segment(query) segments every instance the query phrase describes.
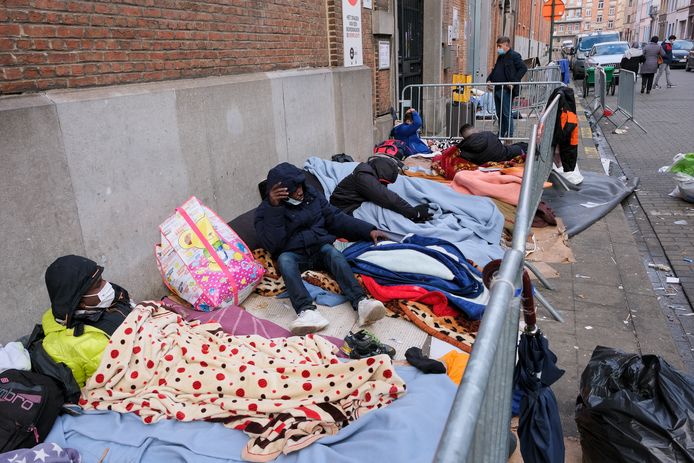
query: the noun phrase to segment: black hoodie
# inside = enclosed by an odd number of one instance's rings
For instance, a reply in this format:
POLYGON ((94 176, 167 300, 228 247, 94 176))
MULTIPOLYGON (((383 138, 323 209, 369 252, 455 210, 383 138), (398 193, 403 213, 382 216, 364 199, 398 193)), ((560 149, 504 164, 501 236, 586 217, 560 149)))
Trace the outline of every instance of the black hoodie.
POLYGON ((350 216, 329 204, 323 195, 305 183, 306 177, 304 171, 289 163, 282 163, 269 171, 267 182, 268 191, 279 182, 292 193, 299 184, 303 185, 304 199, 300 205, 290 205, 287 201, 273 207, 266 198, 257 209, 255 217, 255 228, 260 245, 276 257, 286 251, 290 251, 310 255, 318 250, 322 245, 333 243, 338 236, 356 241, 370 239, 370 232, 376 228, 368 223, 350 216))
POLYGON ((83 331, 83 324, 94 326, 111 335, 131 310, 129 294, 123 288, 112 283, 115 293, 114 301, 110 309, 101 309, 96 320, 84 319, 74 316, 80 301, 86 292, 101 276, 103 269, 93 261, 84 257, 71 255, 58 258, 47 269, 45 275, 46 286, 49 294, 53 315, 57 321, 69 328, 75 328, 75 336, 81 335, 83 331))
POLYGON ((355 210, 364 202, 372 202, 382 207, 396 212, 411 220, 417 217, 417 210, 396 193, 389 190, 386 185, 396 181, 398 174, 398 165, 393 160, 383 157, 373 157, 366 163, 359 163, 354 171, 340 182, 331 195, 330 203, 349 214, 355 210))
POLYGON ((461 152, 460 156, 465 159, 478 165, 481 165, 490 162, 502 162, 510 160, 523 153, 519 145, 504 145, 494 132, 485 131, 473 133, 459 143, 458 146, 461 152))

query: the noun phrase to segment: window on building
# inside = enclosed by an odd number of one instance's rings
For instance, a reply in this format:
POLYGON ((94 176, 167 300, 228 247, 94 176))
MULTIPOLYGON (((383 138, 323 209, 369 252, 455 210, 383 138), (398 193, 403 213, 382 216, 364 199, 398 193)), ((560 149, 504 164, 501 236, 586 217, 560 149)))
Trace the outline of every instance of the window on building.
POLYGON ((564 25, 562 24, 558 26, 558 32, 564 32, 564 25))
POLYGON ((582 13, 580 9, 578 10, 576 10, 576 16, 580 18, 582 13))
POLYGON ((604 7, 604 3, 603 1, 599 1, 598 4, 597 8, 600 10, 602 10, 604 7))
POLYGON ((614 15, 615 13, 615 7, 610 7, 608 13, 610 15, 614 15))
POLYGON ((603 18, 602 14, 598 14, 596 18, 596 22, 598 23, 602 23, 603 19, 603 18))
POLYGON ((587 7, 589 8, 586 8, 585 16, 587 17, 591 17, 592 11, 591 7, 587 7))
POLYGON ((633 0, 629 0, 628 6, 631 7, 633 3, 633 0))
POLYGON ((591 23, 587 22, 585 23, 584 24, 584 30, 586 31, 590 30, 590 24, 591 23))
POLYGON ((611 30, 613 27, 613 20, 608 20, 607 26, 608 30, 611 30))

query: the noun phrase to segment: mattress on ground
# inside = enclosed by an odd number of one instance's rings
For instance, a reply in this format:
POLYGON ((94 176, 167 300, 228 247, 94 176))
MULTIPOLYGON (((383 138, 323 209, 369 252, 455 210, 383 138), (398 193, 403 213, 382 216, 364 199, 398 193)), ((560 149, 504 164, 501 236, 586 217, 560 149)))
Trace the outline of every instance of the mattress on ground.
MULTIPOLYGON (((324 437, 306 448, 287 455, 280 455, 274 462, 300 462, 363 463, 369 461, 422 462, 432 460, 455 394, 456 387, 446 375, 424 375, 411 366, 396 367, 397 372, 407 384, 407 394, 387 407, 368 413, 339 431, 336 435, 324 437)), ((168 461, 203 463, 241 462, 241 452, 249 439, 243 432, 226 428, 222 424, 199 421, 195 422, 163 421, 147 425, 135 414, 98 411, 75 417, 67 415, 59 417, 46 441, 77 449, 82 456, 82 461, 99 461, 107 448, 109 450, 102 463, 133 461, 151 462, 168 461)))
POLYGON ((583 172, 584 180, 577 191, 571 190, 567 191, 554 187, 547 189, 543 192, 542 200, 549 204, 554 211, 556 216, 562 219, 569 237, 574 236, 586 229, 606 215, 634 191, 639 182, 638 177, 624 181, 617 178, 595 173, 583 172))

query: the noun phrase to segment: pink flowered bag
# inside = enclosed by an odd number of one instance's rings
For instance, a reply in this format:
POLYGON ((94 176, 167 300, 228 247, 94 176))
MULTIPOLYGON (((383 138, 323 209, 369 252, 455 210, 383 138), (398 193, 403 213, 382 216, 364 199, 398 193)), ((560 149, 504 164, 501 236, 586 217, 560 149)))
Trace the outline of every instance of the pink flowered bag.
POLYGON ((156 260, 164 282, 171 291, 190 303, 198 310, 207 312, 230 304, 238 305, 251 293, 262 278, 265 270, 254 258, 248 247, 231 228, 212 211, 201 203, 194 195, 180 207, 176 209, 176 212, 160 225, 161 237, 161 244, 155 246, 156 260))

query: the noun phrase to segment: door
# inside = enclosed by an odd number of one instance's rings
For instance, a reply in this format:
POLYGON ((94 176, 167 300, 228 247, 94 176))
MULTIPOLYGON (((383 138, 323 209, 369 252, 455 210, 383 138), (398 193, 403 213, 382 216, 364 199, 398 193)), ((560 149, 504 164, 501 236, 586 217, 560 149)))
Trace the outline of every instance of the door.
MULTIPOLYGON (((423 0, 398 0, 398 8, 398 57, 399 65, 398 88, 398 101, 402 96, 402 91, 407 85, 423 83, 422 78, 423 64, 423 0)), ((412 105, 417 110, 422 110, 418 91, 411 93, 412 105)), ((405 97, 410 98, 409 92, 405 97)))

